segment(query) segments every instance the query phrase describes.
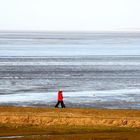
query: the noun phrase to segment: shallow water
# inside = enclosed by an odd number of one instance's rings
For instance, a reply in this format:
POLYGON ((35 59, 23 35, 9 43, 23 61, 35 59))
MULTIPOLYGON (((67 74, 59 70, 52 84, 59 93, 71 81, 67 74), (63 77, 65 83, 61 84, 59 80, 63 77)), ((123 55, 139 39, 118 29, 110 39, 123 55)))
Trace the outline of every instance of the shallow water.
POLYGON ((140 55, 140 33, 0 33, 0 104, 9 105, 38 106, 47 106, 52 107, 55 105, 57 97, 57 91, 60 87, 64 92, 64 100, 68 108, 69 107, 82 107, 117 108, 133 108, 139 109, 140 107, 140 55))
POLYGON ((0 59, 0 103, 3 104, 19 105, 44 106, 54 106, 57 96, 57 89, 62 88, 64 92, 64 98, 66 103, 68 107, 88 107, 123 108, 140 108, 140 100, 139 96, 140 90, 140 56, 94 56, 86 57, 80 56, 78 57, 45 57, 41 58, 35 57, 25 57, 4 57, 0 59))

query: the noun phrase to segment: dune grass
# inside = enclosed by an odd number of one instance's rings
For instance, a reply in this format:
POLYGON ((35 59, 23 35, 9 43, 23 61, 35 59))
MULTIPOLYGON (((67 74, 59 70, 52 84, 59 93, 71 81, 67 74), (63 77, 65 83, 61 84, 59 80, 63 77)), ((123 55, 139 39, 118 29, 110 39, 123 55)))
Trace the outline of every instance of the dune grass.
POLYGON ((63 140, 78 140, 82 139, 87 140, 85 139, 92 140, 101 140, 105 139, 112 140, 126 140, 133 139, 135 136, 135 140, 140 140, 140 127, 135 127, 135 126, 136 120, 138 124, 136 126, 139 126, 140 114, 140 110, 109 110, 105 109, 83 108, 65 108, 67 109, 43 108, 21 107, 1 106, 0 109, 0 137, 5 136, 23 136, 25 137, 18 138, 14 138, 12 139, 29 140, 40 140, 44 139, 51 140, 58 140, 56 139, 63 140), (124 119, 132 121, 133 125, 128 125, 128 126, 125 124, 120 126, 118 125, 114 125, 113 121, 118 121, 118 119, 124 119), (89 124, 84 120, 88 119, 89 123, 93 121, 94 123, 94 118, 97 122, 99 120, 103 120, 103 124, 104 124, 104 119, 106 120, 111 119, 106 125, 89 124), (36 119, 43 120, 45 121, 44 125, 40 125, 40 123, 37 124, 35 123, 36 119), (65 121, 73 119, 76 123, 66 124, 70 122, 62 122, 65 121), (52 122, 51 123, 46 123, 46 122, 48 118, 51 118, 52 122), (19 124, 12 122, 9 121, 19 120, 19 124), (30 124, 29 122, 25 119, 29 117, 31 120, 30 124), (20 120, 21 121, 23 121, 23 124, 20 124, 20 120), (56 124, 52 121, 56 120, 56 124), (82 118, 81 122, 79 122, 81 118, 82 118), (5 119, 2 118, 5 117, 5 119), (25 120, 25 125, 24 123, 25 120))

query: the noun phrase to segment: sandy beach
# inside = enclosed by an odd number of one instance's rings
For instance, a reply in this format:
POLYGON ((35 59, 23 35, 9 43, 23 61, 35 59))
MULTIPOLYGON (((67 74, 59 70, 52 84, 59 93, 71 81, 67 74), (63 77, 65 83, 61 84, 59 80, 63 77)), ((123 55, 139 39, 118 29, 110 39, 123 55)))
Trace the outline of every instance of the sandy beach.
POLYGON ((52 140, 54 136, 61 140, 62 135, 64 140, 65 136, 67 139, 72 139, 71 136, 73 134, 75 135, 72 137, 77 137, 77 139, 81 137, 86 139, 94 135, 96 137, 100 139, 107 138, 113 140, 119 137, 122 138, 126 138, 131 139, 134 135, 138 140, 140 137, 139 133, 140 127, 140 110, 120 110, 122 109, 117 110, 109 109, 111 110, 105 109, 83 108, 67 108, 63 109, 59 108, 58 109, 54 108, 42 108, 22 107, 0 106, 0 139, 7 139, 7 135, 14 139, 24 139, 25 136, 31 139, 35 139, 39 136, 40 139, 43 139, 40 137, 48 137, 52 140), (19 137, 12 137, 10 136, 17 136, 19 137))

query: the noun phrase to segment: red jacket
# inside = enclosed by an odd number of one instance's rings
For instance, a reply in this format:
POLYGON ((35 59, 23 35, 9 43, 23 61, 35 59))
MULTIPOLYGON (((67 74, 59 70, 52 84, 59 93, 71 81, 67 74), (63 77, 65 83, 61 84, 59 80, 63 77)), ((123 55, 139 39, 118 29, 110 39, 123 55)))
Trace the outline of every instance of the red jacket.
POLYGON ((63 98, 62 91, 59 91, 58 94, 58 101, 63 101, 63 98))

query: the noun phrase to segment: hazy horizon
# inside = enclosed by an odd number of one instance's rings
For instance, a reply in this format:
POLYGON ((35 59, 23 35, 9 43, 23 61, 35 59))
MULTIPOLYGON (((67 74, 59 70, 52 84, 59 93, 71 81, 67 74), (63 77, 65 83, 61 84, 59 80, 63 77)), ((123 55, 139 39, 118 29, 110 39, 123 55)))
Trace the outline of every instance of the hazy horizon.
POLYGON ((15 32, 26 32, 26 33, 30 32, 28 33, 33 32, 45 32, 48 33, 46 32, 51 33, 140 33, 140 30, 111 30, 113 31, 109 30, 86 30, 88 31, 82 30, 79 31, 75 30, 64 30, 66 31, 60 30, 0 30, 0 33, 7 32, 7 33, 10 32, 8 33, 12 32, 10 33, 15 32))

